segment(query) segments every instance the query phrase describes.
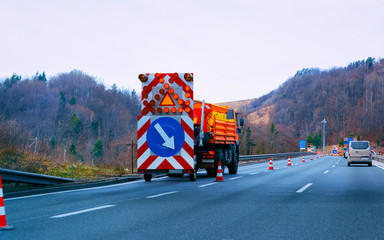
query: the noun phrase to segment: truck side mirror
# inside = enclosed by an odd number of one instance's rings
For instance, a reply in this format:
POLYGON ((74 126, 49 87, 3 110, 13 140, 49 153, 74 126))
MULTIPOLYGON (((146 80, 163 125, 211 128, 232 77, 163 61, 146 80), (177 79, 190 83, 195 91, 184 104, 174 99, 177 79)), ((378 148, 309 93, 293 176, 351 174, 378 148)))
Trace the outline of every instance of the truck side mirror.
POLYGON ((244 125, 244 119, 240 119, 240 126, 243 127, 244 125))

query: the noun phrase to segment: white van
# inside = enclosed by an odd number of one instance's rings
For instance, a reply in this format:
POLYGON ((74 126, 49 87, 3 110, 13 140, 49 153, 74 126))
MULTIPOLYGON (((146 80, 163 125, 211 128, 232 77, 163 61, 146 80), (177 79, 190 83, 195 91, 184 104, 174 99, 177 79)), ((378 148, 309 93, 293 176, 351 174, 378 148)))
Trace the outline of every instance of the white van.
POLYGON ((349 145, 348 152, 348 166, 349 166, 353 163, 357 163, 368 164, 368 166, 372 166, 372 160, 371 149, 369 141, 351 141, 349 145))

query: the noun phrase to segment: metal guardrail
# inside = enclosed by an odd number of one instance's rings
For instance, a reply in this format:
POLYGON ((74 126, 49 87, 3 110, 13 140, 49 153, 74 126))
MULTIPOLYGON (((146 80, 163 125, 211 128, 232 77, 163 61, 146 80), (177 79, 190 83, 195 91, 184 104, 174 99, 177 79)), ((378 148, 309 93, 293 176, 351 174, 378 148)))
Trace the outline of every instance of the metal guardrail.
POLYGON ((14 182, 29 183, 34 184, 47 185, 65 183, 71 182, 75 182, 77 180, 72 179, 53 176, 40 174, 26 172, 14 170, 12 170, 0 168, 0 175, 2 179, 2 180, 14 182))
POLYGON ((293 152, 289 153, 285 153, 271 154, 253 155, 240 155, 239 157, 239 161, 248 161, 262 159, 277 158, 286 157, 290 156, 291 157, 296 157, 306 155, 316 155, 316 153, 306 152, 293 152))
POLYGON ((372 158, 375 159, 373 160, 384 161, 384 155, 372 155, 372 158))

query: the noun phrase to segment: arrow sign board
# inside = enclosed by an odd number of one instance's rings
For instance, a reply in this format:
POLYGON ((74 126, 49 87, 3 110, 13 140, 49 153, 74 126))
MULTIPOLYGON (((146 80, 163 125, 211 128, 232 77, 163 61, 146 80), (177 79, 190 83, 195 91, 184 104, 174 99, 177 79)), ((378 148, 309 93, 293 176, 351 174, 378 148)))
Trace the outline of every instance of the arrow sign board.
POLYGON ((176 155, 180 151, 183 146, 185 139, 185 134, 184 130, 181 125, 178 121, 170 117, 161 117, 152 122, 148 129, 147 134, 147 143, 150 150, 155 154, 161 157, 168 157, 176 155))

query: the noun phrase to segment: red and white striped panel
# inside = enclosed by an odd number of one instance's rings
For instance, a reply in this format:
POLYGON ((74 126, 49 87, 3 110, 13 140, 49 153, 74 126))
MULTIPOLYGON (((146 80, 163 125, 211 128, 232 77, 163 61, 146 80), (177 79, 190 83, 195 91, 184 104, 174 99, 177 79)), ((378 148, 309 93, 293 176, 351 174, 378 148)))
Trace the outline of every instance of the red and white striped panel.
POLYGON ((169 170, 173 169, 184 170, 190 170, 194 169, 194 142, 193 119, 190 115, 181 115, 179 116, 174 116, 174 119, 178 121, 181 125, 184 131, 185 137, 183 146, 180 151, 176 155, 168 157, 161 157, 156 155, 152 152, 148 146, 147 141, 147 133, 148 129, 152 122, 156 120, 156 118, 148 116, 142 116, 138 118, 138 127, 137 160, 138 170, 169 170))

